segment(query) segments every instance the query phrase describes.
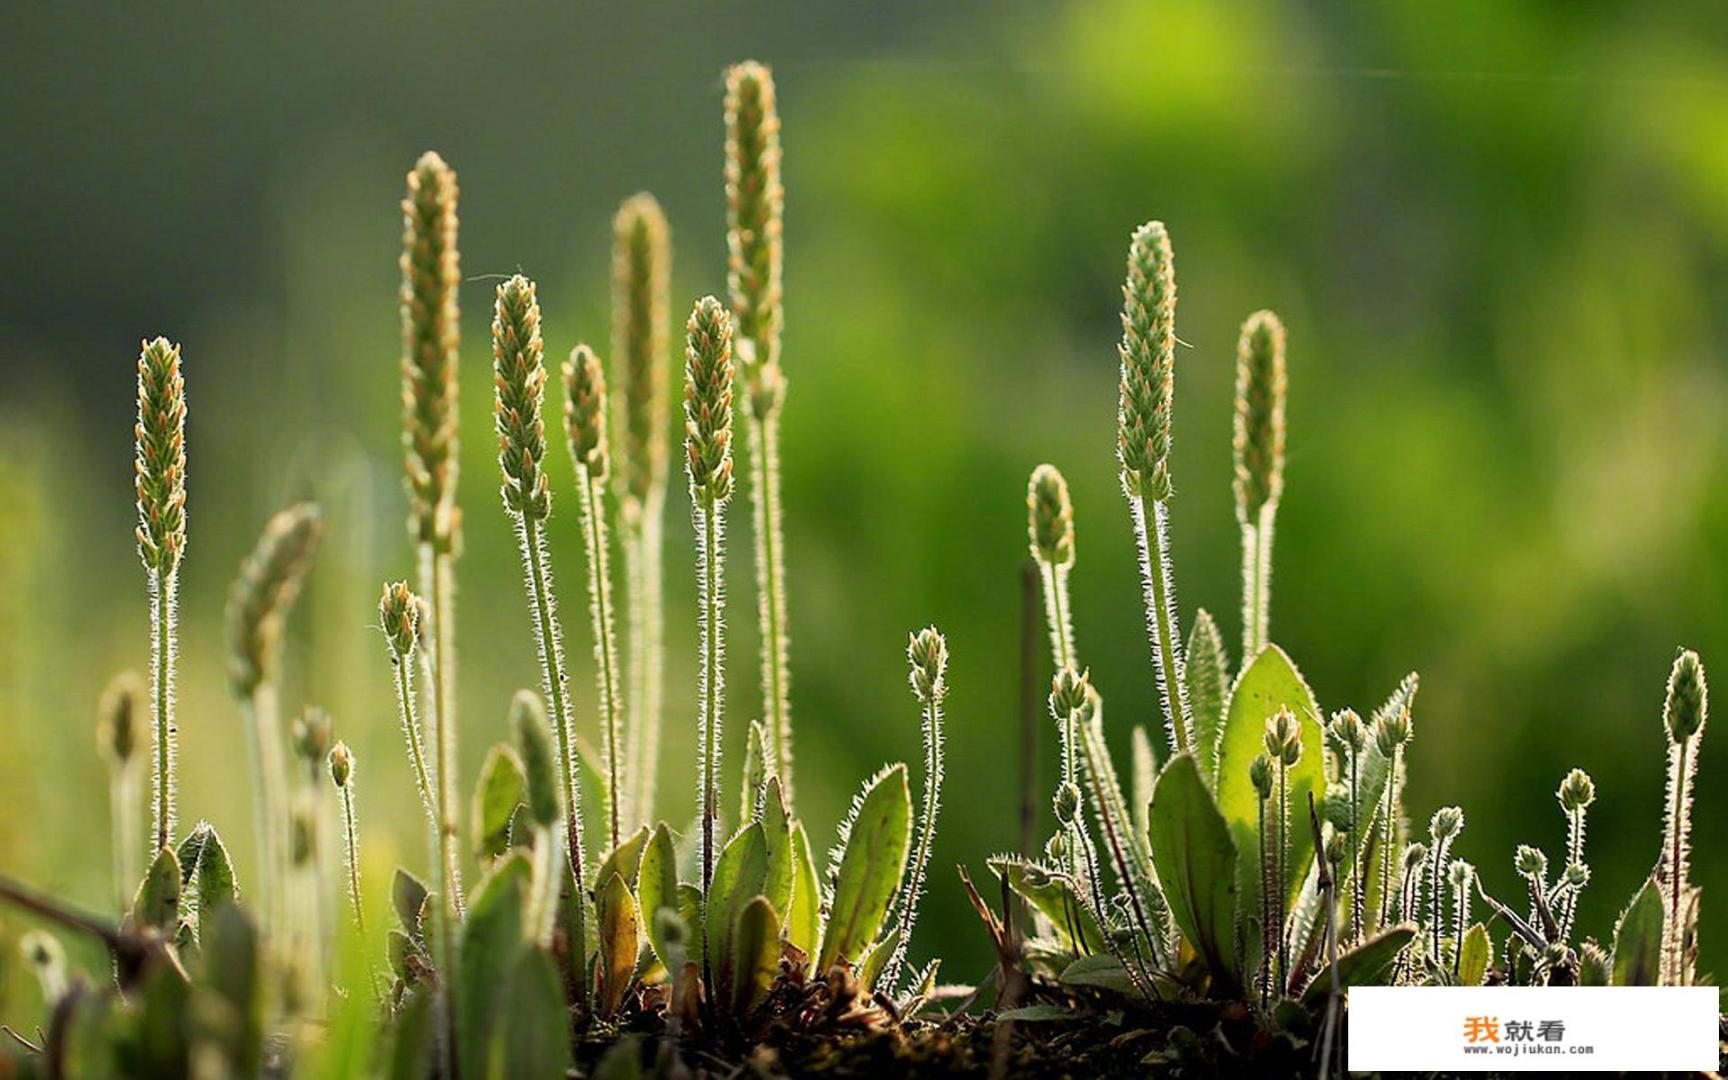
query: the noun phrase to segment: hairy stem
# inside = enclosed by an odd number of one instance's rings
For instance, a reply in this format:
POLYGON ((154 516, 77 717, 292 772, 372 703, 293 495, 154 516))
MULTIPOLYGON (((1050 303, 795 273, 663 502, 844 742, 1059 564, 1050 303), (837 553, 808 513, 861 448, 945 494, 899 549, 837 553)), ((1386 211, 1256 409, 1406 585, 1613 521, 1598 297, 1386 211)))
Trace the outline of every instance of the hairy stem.
POLYGON ((417 714, 412 674, 413 657, 403 657, 395 663, 399 714, 424 811, 428 819, 430 847, 434 864, 442 869, 443 864, 435 791, 426 766, 419 720, 417 714))
POLYGON ((171 846, 174 821, 174 767, 175 763, 174 678, 177 655, 177 609, 178 571, 162 572, 153 569, 149 574, 152 627, 152 688, 154 747, 154 845, 149 855, 171 846))
POLYGON ((553 587, 538 521, 527 515, 517 515, 519 541, 529 570, 529 588, 546 697, 552 707, 553 726, 558 738, 566 817, 567 853, 574 888, 572 925, 570 935, 572 964, 576 974, 576 991, 579 1002, 585 1001, 587 992, 584 865, 585 853, 582 837, 580 790, 578 779, 579 764, 575 754, 573 725, 567 700, 563 650, 556 618, 553 587))
POLYGON ((1144 494, 1131 494, 1129 499, 1138 551, 1156 678, 1171 744, 1175 753, 1185 753, 1193 743, 1192 722, 1179 660, 1181 653, 1179 635, 1174 614, 1175 600, 1167 541, 1167 510, 1164 502, 1154 502, 1152 522, 1147 521, 1146 500, 1144 494))
POLYGON ((712 965, 707 928, 707 914, 715 857, 715 827, 719 804, 724 685, 723 591, 724 585, 723 549, 724 525, 723 507, 714 500, 699 501, 694 511, 699 540, 697 554, 699 586, 701 657, 699 731, 699 753, 701 760, 700 816, 701 822, 700 857, 702 896, 702 959, 705 984, 712 986, 712 965))
POLYGON ((609 542, 604 509, 604 484, 597 483, 590 469, 580 467, 580 513, 587 553, 590 608, 599 686, 599 702, 604 739, 608 787, 609 850, 617 847, 621 839, 621 803, 624 793, 621 746, 623 702, 619 693, 618 666, 611 589, 609 542))
POLYGON ((456 787, 456 724, 454 644, 454 555, 430 543, 420 545, 419 584, 432 615, 429 653, 433 748, 440 857, 444 867, 446 904, 457 919, 463 918, 464 904, 460 866, 458 793, 456 787))
POLYGON ((1391 897, 1393 850, 1396 844, 1396 830, 1394 820, 1396 793, 1396 780, 1399 764, 1399 747, 1394 747, 1387 773, 1382 805, 1377 826, 1382 838, 1380 857, 1378 926, 1383 927, 1390 923, 1392 903, 1391 897))
POLYGON ((662 579, 664 488, 657 486, 642 500, 628 502, 620 535, 627 595, 627 705, 629 718, 626 754, 629 779, 628 813, 633 821, 654 821, 663 669, 663 640, 662 579))
POLYGON ((1663 982, 1668 985, 1684 985, 1686 981, 1684 969, 1684 926, 1682 918, 1686 885, 1689 874, 1687 865, 1690 825, 1691 738, 1671 745, 1669 792, 1670 803, 1665 855, 1667 884, 1666 895, 1668 910, 1665 922, 1662 960, 1663 982))
POLYGON ((759 417, 754 408, 746 409, 751 478, 751 492, 761 646, 763 712, 770 736, 769 755, 774 764, 773 772, 779 776, 788 805, 793 805, 793 786, 787 628, 784 574, 784 538, 778 441, 778 404, 759 417))
POLYGON ((351 784, 341 788, 339 792, 344 820, 345 836, 345 852, 347 864, 349 892, 357 929, 363 934, 365 930, 365 924, 361 897, 358 841, 353 789, 351 784))
POLYGON ((122 766, 113 770, 110 783, 111 816, 115 880, 119 910, 123 912, 129 909, 132 899, 132 891, 142 878, 135 839, 139 829, 136 772, 133 766, 122 766))
POLYGON ((1268 643, 1273 516, 1277 505, 1269 503, 1260 510, 1257 522, 1242 526, 1243 564, 1243 645, 1242 668, 1246 668, 1268 643))

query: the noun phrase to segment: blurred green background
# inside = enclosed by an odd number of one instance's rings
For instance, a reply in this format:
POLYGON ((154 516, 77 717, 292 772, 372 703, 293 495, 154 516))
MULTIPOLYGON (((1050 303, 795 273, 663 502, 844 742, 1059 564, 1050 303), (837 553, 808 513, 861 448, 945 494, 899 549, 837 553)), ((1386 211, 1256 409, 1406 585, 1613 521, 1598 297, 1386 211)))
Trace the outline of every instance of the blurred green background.
MULTIPOLYGON (((182 341, 190 393, 190 550, 183 574, 181 816, 209 818, 244 848, 250 831, 243 731, 223 685, 223 590, 269 512, 304 496, 326 505, 329 539, 291 628, 288 702, 322 702, 358 753, 370 886, 382 889, 390 862, 425 863, 375 612, 379 583, 412 571, 399 481, 396 268, 404 171, 423 148, 440 149, 462 178, 466 556, 461 566, 463 757, 470 774, 502 728, 509 691, 538 681, 511 534, 496 495, 486 335, 493 276, 521 270, 541 281, 550 352, 606 339, 609 218, 620 198, 645 187, 660 196, 675 228, 675 313, 724 284, 720 70, 749 55, 774 64, 782 102, 788 195, 784 453, 801 810, 822 846, 858 782, 884 760, 920 758, 916 710, 904 683, 905 633, 933 621, 950 636, 949 783, 917 959, 941 950, 952 981, 984 976, 990 954, 951 870, 1017 843, 1017 637, 1026 473, 1045 459, 1065 469, 1077 502, 1080 559, 1074 582, 1080 648, 1107 697, 1115 749, 1156 710, 1127 517, 1112 462, 1119 288, 1130 229, 1158 216, 1175 237, 1180 287, 1174 552, 1184 625, 1203 604, 1236 642, 1238 540, 1229 496, 1231 391, 1236 327, 1251 309, 1275 307, 1290 326, 1290 452, 1271 623, 1328 708, 1376 706, 1408 669, 1422 672, 1410 809, 1462 803, 1469 823, 1457 848, 1501 895, 1514 895, 1513 844, 1562 842, 1553 789, 1574 763, 1597 778, 1583 927, 1601 936, 1657 856, 1663 764, 1662 687, 1677 646, 1728 672, 1728 440, 1728 26, 1713 5, 1120 3, 1067 5, 655 5, 355 5, 291 14, 170 5, 128 18, 45 4, 12 12, 0 62, 0 868, 88 905, 110 903, 105 783, 91 737, 96 697, 112 671, 147 661, 145 582, 131 543, 132 370, 142 335, 182 341)), ((694 805, 694 581, 682 496, 670 507, 667 813, 681 823, 694 805)), ((1706 734, 1696 833, 1706 970, 1726 961, 1728 736, 1706 734)), ((553 543, 582 718, 592 732, 591 666, 569 462, 558 453, 553 543)), ((756 709, 754 606, 745 513, 733 528, 729 754, 756 709)))

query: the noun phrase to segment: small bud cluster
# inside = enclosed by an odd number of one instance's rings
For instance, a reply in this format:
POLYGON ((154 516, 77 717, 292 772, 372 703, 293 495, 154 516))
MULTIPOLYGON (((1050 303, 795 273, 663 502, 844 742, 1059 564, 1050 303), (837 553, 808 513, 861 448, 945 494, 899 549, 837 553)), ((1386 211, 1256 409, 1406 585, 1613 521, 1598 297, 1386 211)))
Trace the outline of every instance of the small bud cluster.
POLYGON ((543 520, 551 514, 550 484, 543 467, 546 445, 541 411, 546 380, 541 333, 541 316, 534 283, 518 273, 497 288, 492 329, 495 384, 495 423, 499 440, 500 465, 503 474, 502 497, 509 513, 530 520, 543 520))
POLYGON ((945 678, 948 656, 945 638, 935 627, 929 627, 910 635, 907 651, 910 668, 909 680, 913 691, 919 701, 927 704, 941 701, 947 692, 945 678))
POLYGON ((733 359, 733 324, 724 307, 712 295, 697 302, 687 325, 685 417, 686 468, 695 501, 718 505, 730 499, 734 486, 732 447, 733 359))

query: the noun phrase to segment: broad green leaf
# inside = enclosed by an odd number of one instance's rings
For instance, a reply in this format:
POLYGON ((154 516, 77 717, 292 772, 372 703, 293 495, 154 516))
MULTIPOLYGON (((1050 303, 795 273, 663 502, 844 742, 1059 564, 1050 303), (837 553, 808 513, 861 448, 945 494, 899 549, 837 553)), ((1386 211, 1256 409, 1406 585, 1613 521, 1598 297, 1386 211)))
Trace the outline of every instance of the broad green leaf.
POLYGON ((1066 985, 1099 988, 1138 998, 1140 993, 1133 980, 1117 959, 1108 953, 1098 953, 1079 957, 1060 972, 1059 980, 1066 985))
POLYGON ((996 856, 986 862, 997 878, 1006 879, 1012 891, 1023 898, 1052 923, 1059 940, 1069 951, 1084 954, 1109 952, 1103 934, 1088 908, 1075 897, 1067 880, 1039 863, 1017 856, 996 856))
POLYGON ((416 991, 408 996, 395 1021, 387 1074, 389 1080, 428 1080, 433 1074, 438 1028, 434 994, 416 991))
POLYGON ((525 947, 525 907, 533 876, 528 859, 513 853, 496 861, 471 898, 461 930, 457 987, 457 1042, 462 1075, 484 1076, 492 1033, 501 1004, 498 991, 525 947))
POLYGON ((601 1057, 593 1072, 593 1080, 644 1080, 649 1074, 644 1068, 642 1062, 642 1037, 635 1035, 626 1035, 618 1039, 601 1057))
POLYGON ((602 878, 603 883, 597 893, 599 1006, 600 1016, 609 1017, 617 1010, 633 978, 640 946, 639 922, 634 898, 618 872, 612 872, 602 878))
POLYGON ((896 927, 883 938, 874 943, 866 952, 860 965, 858 977, 859 983, 867 990, 875 990, 877 982, 888 959, 898 946, 901 936, 901 928, 896 927))
POLYGON ((1150 836, 1154 863, 1170 910, 1176 922, 1206 964, 1217 992, 1226 996, 1238 986, 1239 972, 1235 945, 1236 925, 1236 853, 1230 830, 1204 780, 1200 766, 1191 755, 1183 754, 1170 761, 1159 778, 1150 807, 1150 836))
POLYGON ((177 924, 183 878, 178 859, 172 850, 165 847, 158 852, 137 892, 133 907, 133 918, 136 926, 172 930, 177 924))
POLYGON ((580 771, 580 800, 584 827, 584 837, 608 837, 610 827, 606 817, 609 795, 609 783, 602 764, 603 759, 580 733, 574 733, 573 741, 580 771))
MULTIPOLYGON (((1228 824, 1236 847, 1238 912, 1244 924, 1259 915, 1261 904, 1259 800, 1248 775, 1250 761, 1263 750, 1266 721, 1286 706, 1296 715, 1301 727, 1302 756, 1289 772, 1287 787, 1289 814, 1289 856, 1284 884, 1287 904, 1294 901, 1313 860, 1313 839, 1307 821, 1307 798, 1311 791, 1317 800, 1324 798, 1325 786, 1320 710, 1314 696, 1286 654, 1277 645, 1268 645, 1240 675, 1231 691, 1221 745, 1216 789, 1218 806, 1228 824)), ((1258 966, 1261 947, 1258 935, 1245 932, 1244 970, 1254 970, 1258 966)), ((1275 843, 1276 793, 1267 805, 1269 841, 1275 843)))
POLYGON ((207 922, 215 917, 215 913, 238 898, 238 890, 229 854, 217 831, 208 822, 200 822, 181 844, 177 856, 181 866, 183 899, 190 899, 191 914, 196 916, 200 935, 207 929, 207 922))
POLYGON ((1611 981, 1616 986, 1659 986, 1664 916, 1661 893, 1655 878, 1647 879, 1622 915, 1615 931, 1611 981))
POLYGON ((764 785, 763 810, 760 820, 768 853, 767 869, 764 880, 763 893, 776 913, 789 911, 795 884, 795 870, 790 821, 781 791, 781 780, 776 776, 770 776, 764 785))
POLYGON ((213 908, 200 910, 204 975, 198 993, 211 997, 196 1014, 205 1020, 204 1038, 220 1047, 230 1075, 257 1076, 262 1054, 264 1021, 260 977, 260 934, 250 916, 236 904, 220 904, 213 908))
POLYGON ((1580 964, 1578 986, 1611 986, 1611 958, 1600 947, 1594 939, 1586 939, 1579 951, 1580 964))
POLYGON ((1131 732, 1132 789, 1133 826, 1137 835, 1146 835, 1149 830, 1149 808, 1157 776, 1156 756, 1148 730, 1144 724, 1135 724, 1131 732))
POLYGON ((472 820, 476 857, 483 864, 503 854, 510 847, 510 821, 516 810, 526 800, 526 785, 521 764, 515 752, 504 743, 492 746, 483 764, 473 797, 472 820))
POLYGON ((843 833, 843 851, 835 879, 834 892, 815 972, 826 972, 839 958, 855 964, 863 951, 881 928, 891 902, 902 881, 910 843, 911 799, 905 765, 891 766, 872 780, 854 804, 854 810, 843 833))
POLYGON ((815 956, 821 933, 821 894, 816 865, 810 843, 802 822, 794 822, 791 831, 793 878, 786 929, 789 942, 809 959, 815 956))
POLYGON ((757 896, 747 903, 740 913, 732 938, 732 956, 729 966, 732 974, 731 1003, 734 1015, 743 1016, 765 998, 778 971, 780 952, 780 924, 775 912, 765 897, 757 896))
POLYGON ((677 878, 677 858, 668 827, 663 823, 657 826, 645 845, 640 861, 637 890, 642 924, 654 953, 669 973, 673 970, 676 962, 658 929, 656 915, 662 908, 679 911, 679 884, 677 878))
POLYGON ((706 910, 706 928, 711 956, 715 958, 716 995, 723 998, 732 983, 730 965, 733 954, 732 938, 743 910, 755 897, 762 894, 767 874, 768 855, 765 837, 760 823, 753 823, 737 833, 722 851, 715 865, 706 910))
MULTIPOLYGON (((1372 935, 1354 947, 1340 954, 1337 963, 1337 982, 1341 991, 1351 987, 1381 985, 1400 952, 1413 940, 1417 932, 1416 924, 1407 923, 1393 926, 1372 935)), ((1332 968, 1323 964, 1303 994, 1303 1003, 1313 1009, 1323 1003, 1332 986, 1332 968)))
POLYGON ((1458 966, 1458 981, 1466 986, 1483 986, 1492 957, 1492 944, 1486 929, 1482 923, 1476 923, 1467 930, 1459 949, 1458 966))
POLYGON ((428 894, 426 887, 419 879, 405 869, 397 867, 392 882, 392 905, 401 925, 410 937, 419 942, 424 942, 423 922, 428 894))
POLYGON ((1225 714, 1225 696, 1229 686, 1228 663, 1222 639, 1215 622, 1205 609, 1200 609, 1186 642, 1184 679, 1194 723, 1196 759, 1201 768, 1202 777, 1210 788, 1215 786, 1225 714))
POLYGON ((611 874, 616 873, 628 884, 637 880, 641 859, 650 835, 649 827, 643 826, 634 834, 625 839, 604 858, 594 880, 603 883, 611 874))
POLYGON ((489 1080, 523 1077, 563 1077, 571 1067, 571 1034, 561 978, 549 953, 539 947, 522 950, 503 989, 503 1004, 494 1033, 487 1073, 489 1080))
MULTIPOLYGON (((132 1049, 136 1055, 127 1061, 129 1075, 175 1077, 190 1075, 191 987, 172 964, 159 963, 146 966, 140 983, 132 992, 133 1000, 140 1004, 132 1026, 132 1049)), ((173 857, 170 849, 163 848, 159 856, 173 857)))

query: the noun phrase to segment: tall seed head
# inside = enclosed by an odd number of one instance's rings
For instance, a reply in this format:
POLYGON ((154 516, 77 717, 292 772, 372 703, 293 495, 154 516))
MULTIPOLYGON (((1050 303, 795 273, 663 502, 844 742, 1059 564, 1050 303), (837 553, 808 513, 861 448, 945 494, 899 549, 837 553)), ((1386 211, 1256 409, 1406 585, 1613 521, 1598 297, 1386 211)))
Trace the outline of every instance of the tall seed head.
POLYGON ((497 288, 492 329, 495 396, 495 421, 503 480, 501 493, 508 512, 530 520, 543 520, 550 515, 551 499, 549 482, 543 468, 546 446, 542 410, 546 378, 540 325, 541 317, 534 283, 518 273, 497 288))
POLYGON ((1593 780, 1584 770, 1573 768, 1564 779, 1557 792, 1557 797, 1564 811, 1569 814, 1580 812, 1593 803, 1595 796, 1593 780))
POLYGON ((405 582, 385 583, 380 603, 381 624, 392 655, 399 662, 404 662, 419 645, 421 602, 405 582))
POLYGON ((1705 674, 1698 655, 1690 650, 1685 650, 1676 658, 1668 684, 1664 712, 1664 722, 1670 738, 1676 744, 1683 743, 1702 730, 1707 719, 1708 703, 1708 691, 1705 674))
POLYGON ((651 194, 639 193, 624 201, 614 218, 612 298, 612 358, 621 381, 617 429, 621 434, 617 465, 621 494, 641 502, 666 481, 669 411, 669 287, 671 260, 670 231, 663 210, 651 194))
POLYGON ((721 303, 710 295, 697 302, 687 324, 685 412, 686 468, 694 500, 718 505, 730 498, 734 485, 732 447, 734 365, 732 351, 733 323, 721 303))
POLYGON ((1286 436, 1285 407, 1287 388, 1284 326, 1271 311, 1259 311, 1249 316, 1242 328, 1238 346, 1234 430, 1234 487, 1237 518, 1243 525, 1257 524, 1262 507, 1277 504, 1282 494, 1286 436))
POLYGON ((304 502, 278 513, 267 523, 252 553, 244 560, 228 594, 227 613, 230 683, 237 697, 247 697, 271 675, 276 660, 282 624, 307 575, 322 534, 322 516, 318 505, 304 502))
POLYGON ((1156 502, 1169 498, 1172 492, 1168 462, 1171 440, 1175 346, 1174 320, 1176 297, 1172 248, 1164 224, 1154 221, 1141 226, 1133 235, 1128 257, 1127 277, 1123 288, 1122 337, 1118 350, 1121 368, 1118 449, 1124 487, 1130 495, 1147 497, 1156 502))
POLYGON ((439 551, 452 551, 459 537, 460 513, 455 501, 457 470, 459 313, 458 308, 457 183, 454 171, 434 152, 426 152, 407 175, 407 193, 402 203, 404 224, 400 300, 403 346, 402 360, 405 464, 411 505, 410 532, 418 542, 433 544, 439 551))
POLYGON ((1029 534, 1032 555, 1037 560, 1051 566, 1071 566, 1075 557, 1073 510, 1065 480, 1059 470, 1048 464, 1041 464, 1032 472, 1028 487, 1029 534))
POLYGON ((919 701, 927 704, 940 702, 946 694, 945 670, 949 659, 944 636, 935 627, 928 627, 910 635, 907 651, 910 669, 909 679, 912 690, 919 701))
POLYGON ((140 733, 148 729, 149 715, 146 686, 135 672, 127 671, 119 674, 109 683, 101 696, 98 715, 98 746, 103 755, 116 770, 124 770, 130 767, 140 744, 140 733))
POLYGON ((328 756, 329 771, 334 785, 339 789, 346 789, 353 774, 356 761, 355 757, 345 742, 338 742, 331 750, 328 756))
POLYGON ((607 390, 600 360, 588 345, 578 344, 563 365, 562 372, 565 391, 564 419, 572 460, 580 468, 585 469, 595 482, 604 482, 608 475, 607 431, 606 426, 607 390))
POLYGON ((725 179, 728 207, 728 286, 739 339, 740 364, 752 407, 760 416, 777 408, 783 388, 779 362, 782 310, 783 216, 784 191, 781 179, 780 123, 771 69, 752 60, 727 69, 725 105, 726 145, 725 179))
POLYGON ((186 456, 185 433, 186 403, 179 346, 159 337, 143 343, 137 367, 138 420, 135 429, 136 448, 135 481, 138 520, 135 532, 140 558, 146 568, 165 577, 177 571, 186 545, 186 456))

